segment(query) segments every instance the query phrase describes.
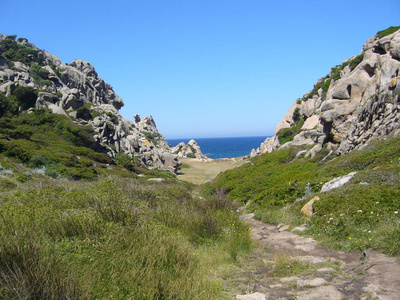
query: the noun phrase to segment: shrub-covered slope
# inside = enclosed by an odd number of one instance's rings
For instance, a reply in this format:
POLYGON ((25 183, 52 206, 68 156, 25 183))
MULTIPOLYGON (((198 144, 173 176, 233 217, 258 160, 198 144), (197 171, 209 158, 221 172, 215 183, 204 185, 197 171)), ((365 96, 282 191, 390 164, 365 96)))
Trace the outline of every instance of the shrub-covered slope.
POLYGON ((222 189, 226 191, 230 199, 240 201, 251 210, 255 211, 258 218, 269 223, 287 223, 293 226, 305 223, 310 225, 306 232, 336 247, 344 249, 363 249, 372 248, 393 254, 400 254, 400 138, 388 138, 381 141, 371 143, 361 150, 354 150, 349 154, 337 157, 333 155, 324 158, 328 151, 321 152, 314 158, 296 158, 299 148, 291 148, 261 155, 252 159, 252 163, 223 173, 213 182, 203 186, 206 193, 213 194, 214 189, 222 189), (326 182, 352 172, 359 172, 348 183, 337 189, 322 193, 321 188, 326 182), (311 217, 306 217, 300 211, 303 205, 318 194, 321 199, 314 204, 315 214, 311 217))

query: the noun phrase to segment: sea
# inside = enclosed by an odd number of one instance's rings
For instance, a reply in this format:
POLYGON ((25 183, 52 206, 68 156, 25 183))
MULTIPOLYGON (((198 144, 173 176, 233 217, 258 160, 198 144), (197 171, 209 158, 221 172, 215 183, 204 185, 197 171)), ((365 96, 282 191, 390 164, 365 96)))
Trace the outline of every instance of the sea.
MULTIPOLYGON (((257 136, 253 137, 230 137, 208 138, 193 138, 197 143, 200 147, 203 154, 210 158, 214 159, 227 158, 232 158, 245 156, 250 155, 252 149, 258 148, 263 141, 268 137, 265 136, 257 136)), ((167 142, 173 147, 177 145, 181 142, 187 143, 192 139, 167 139, 167 142)))

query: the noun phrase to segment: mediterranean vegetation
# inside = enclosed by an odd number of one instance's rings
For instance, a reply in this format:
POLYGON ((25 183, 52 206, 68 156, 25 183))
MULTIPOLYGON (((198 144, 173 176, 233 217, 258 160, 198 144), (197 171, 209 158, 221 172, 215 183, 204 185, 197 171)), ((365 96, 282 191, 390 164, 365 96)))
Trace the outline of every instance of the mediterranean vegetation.
POLYGON ((400 29, 400 26, 392 26, 384 30, 377 32, 377 34, 376 34, 378 38, 381 38, 391 34, 395 32, 400 29))
POLYGON ((299 133, 300 133, 302 127, 304 123, 304 120, 300 113, 300 108, 297 107, 294 112, 293 115, 294 124, 290 127, 286 128, 282 128, 277 134, 280 144, 284 144, 293 140, 295 136, 299 133))
POLYGON ((221 189, 227 193, 229 199, 242 203, 248 210, 253 211, 258 219, 273 224, 282 223, 289 224, 293 227, 304 224, 308 224, 308 228, 304 233, 336 249, 348 250, 361 249, 374 249, 393 255, 400 255, 400 203, 400 138, 387 138, 386 140, 371 143, 361 150, 354 150, 350 154, 339 156, 330 155, 326 148, 314 158, 298 158, 296 153, 303 148, 292 148, 278 151, 253 158, 252 163, 223 173, 214 181, 203 186, 203 191, 211 196, 216 189, 221 189), (322 193, 321 189, 324 183, 352 172, 358 172, 351 181, 340 188, 322 193), (320 200, 314 203, 314 214, 310 217, 304 216, 300 211, 303 206, 316 195, 320 195, 320 200))
MULTIPOLYGON (((147 170, 139 166, 136 158, 119 152, 113 160, 93 141, 93 128, 76 124, 66 117, 54 114, 48 109, 34 109, 38 89, 19 87, 10 95, 0 94, 0 235, 2 242, 0 246, 0 299, 229 299, 223 280, 224 270, 250 251, 252 246, 248 227, 239 220, 236 203, 228 200, 222 192, 206 199, 195 196, 193 185, 179 181, 174 174, 166 171, 147 170), (157 181, 148 181, 152 178, 162 179, 157 181)), ((88 110, 80 110, 81 114, 88 114, 88 110)))
MULTIPOLYGON (((1 55, 9 61, 12 66, 12 61, 17 61, 21 62, 29 67, 32 63, 40 64, 38 65, 43 65, 44 59, 42 55, 41 56, 41 51, 35 49, 27 45, 16 42, 16 35, 10 35, 1 41, 0 46, 2 51, 1 55)), ((17 40, 20 42, 27 41, 26 39, 21 38, 17 40)))

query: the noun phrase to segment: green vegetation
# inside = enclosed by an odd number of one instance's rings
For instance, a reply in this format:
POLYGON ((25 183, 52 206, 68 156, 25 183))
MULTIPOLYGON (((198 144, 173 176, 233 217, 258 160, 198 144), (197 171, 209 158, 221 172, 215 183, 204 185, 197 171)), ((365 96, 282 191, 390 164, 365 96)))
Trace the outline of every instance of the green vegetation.
POLYGON ((294 124, 290 127, 281 129, 277 134, 278 139, 281 144, 284 144, 293 140, 294 136, 300 133, 302 127, 304 123, 304 119, 301 117, 300 113, 300 109, 297 107, 294 112, 293 115, 294 124))
MULTIPOLYGON (((228 299, 223 283, 223 270, 250 251, 252 247, 248 227, 240 222, 236 206, 221 193, 206 199, 192 197, 192 185, 178 181, 174 174, 166 171, 146 170, 137 166, 135 159, 125 154, 118 153, 113 161, 93 140, 93 131, 91 127, 78 125, 65 116, 53 114, 50 109, 34 109, 38 90, 26 87, 17 87, 11 96, 0 93, 0 236, 0 299, 228 299), (163 178, 164 182, 150 182, 146 179, 153 178, 163 178), (136 173, 142 173, 145 178, 139 177, 136 173)), ((90 119, 90 107, 85 106, 77 111, 77 117, 90 119)), ((42 71, 38 65, 38 75, 42 71)))
POLYGON ((400 29, 400 26, 392 26, 384 30, 377 32, 376 36, 379 38, 381 38, 393 33, 400 29))
POLYGON ((235 169, 224 172, 214 182, 204 185, 203 189, 206 194, 212 194, 215 189, 219 188, 227 192, 229 198, 247 204, 249 209, 255 211, 256 216, 263 221, 271 223, 285 223, 294 226, 309 223, 309 228, 305 234, 311 234, 316 238, 335 248, 342 249, 365 249, 372 248, 391 254, 400 255, 400 201, 400 139, 392 138, 382 141, 372 143, 362 150, 357 150, 329 161, 320 161, 329 152, 325 149, 315 159, 296 159, 296 154, 300 149, 287 149, 256 157, 252 161, 254 165, 247 164, 235 169), (359 173, 344 187, 321 194, 320 191, 323 184, 337 177, 345 175, 355 170, 359 173), (322 198, 314 204, 315 214, 310 218, 304 217, 300 211, 303 205, 318 193, 322 198))
POLYGON ((111 159, 105 154, 94 151, 96 146, 94 142, 92 128, 88 126, 80 126, 63 116, 54 114, 48 109, 35 110, 29 114, 24 110, 33 106, 35 102, 37 91, 29 87, 17 87, 12 96, 6 97, 0 93, 0 152, 7 157, 11 157, 34 168, 45 168, 45 173, 53 177, 61 176, 73 179, 92 179, 98 176, 98 171, 95 166, 107 163, 111 163, 111 159))
MULTIPOLYGON (((40 55, 40 51, 34 49, 28 46, 20 44, 15 40, 17 36, 13 35, 14 36, 7 36, 6 39, 2 40, 0 44, 1 48, 3 49, 3 53, 0 53, 4 57, 10 62, 14 61, 18 61, 23 63, 29 66, 33 63, 36 63, 43 66, 44 58, 40 55)), ((21 42, 27 39, 17 39, 21 42)))
POLYGON ((232 212, 236 208, 220 194, 210 200, 193 199, 188 186, 174 181, 150 184, 144 181, 116 178, 89 182, 63 181, 35 178, 15 188, 10 187, 7 195, 3 196, 0 205, 0 298, 5 299, 218 299, 225 299, 221 281, 215 278, 217 267, 235 262, 239 255, 249 250, 250 244, 247 227, 240 223, 237 215, 232 212))
POLYGON ((32 77, 37 85, 41 87, 47 85, 51 85, 52 83, 48 78, 49 73, 46 69, 41 67, 41 66, 36 63, 32 63, 30 68, 30 72, 32 77))
POLYGON ((331 81, 331 80, 328 76, 324 76, 326 77, 322 78, 306 96, 302 98, 302 101, 307 101, 307 100, 312 98, 316 95, 318 95, 318 91, 322 88, 323 91, 321 96, 322 100, 325 100, 326 99, 326 95, 330 85, 331 81))
POLYGON ((152 133, 144 131, 145 132, 141 132, 145 135, 145 137, 148 141, 153 142, 154 145, 157 146, 157 138, 161 137, 161 134, 157 133, 152 134, 152 133))

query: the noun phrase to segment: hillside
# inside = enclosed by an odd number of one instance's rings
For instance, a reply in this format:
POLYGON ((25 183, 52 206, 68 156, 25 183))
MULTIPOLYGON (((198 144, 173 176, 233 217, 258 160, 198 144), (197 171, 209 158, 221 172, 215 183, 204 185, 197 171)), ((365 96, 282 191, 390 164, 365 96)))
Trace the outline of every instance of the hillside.
POLYGON ((223 189, 232 200, 241 202, 261 220, 270 223, 286 223, 292 226, 307 224, 306 232, 336 248, 345 249, 376 249, 394 255, 400 255, 399 231, 400 193, 399 177, 400 155, 400 76, 400 27, 392 27, 379 32, 365 44, 360 55, 347 60, 340 66, 334 67, 326 77, 319 79, 313 90, 300 99, 291 107, 283 120, 278 124, 275 136, 266 140, 256 152, 266 154, 253 156, 252 163, 223 173, 213 182, 205 185, 204 190, 211 195, 215 189, 223 189), (339 189, 327 189, 324 184, 349 174, 349 183, 342 182, 339 189), (305 215, 299 210, 316 195, 321 199, 314 202, 312 209, 316 213, 305 215))
MULTIPOLYGON (((203 194, 225 193, 230 200, 240 202, 248 214, 244 216, 252 225, 254 238, 260 240, 256 251, 237 272, 236 277, 245 279, 247 285, 253 284, 253 297, 292 299, 397 299, 399 282, 397 276, 400 269, 400 150, 399 123, 400 95, 399 71, 400 27, 392 27, 387 30, 379 32, 365 44, 361 54, 333 68, 327 76, 319 80, 312 91, 296 101, 277 128, 275 136, 266 140, 259 149, 253 151, 252 162, 220 174, 214 181, 202 185, 203 194), (329 261, 337 264, 324 273, 314 269, 329 261), (398 257, 390 258, 380 253, 398 257)), ((237 292, 247 293, 243 285, 237 292)))
POLYGON ((252 151, 252 156, 293 146, 304 146, 303 152, 298 155, 312 156, 326 148, 336 154, 346 154, 352 150, 361 148, 369 142, 385 138, 390 135, 398 136, 400 132, 400 125, 398 121, 400 117, 399 103, 400 85, 400 27, 391 27, 378 33, 364 44, 360 54, 347 59, 340 65, 332 67, 328 74, 318 80, 311 91, 295 101, 282 120, 275 128, 275 135, 262 143, 259 148, 252 151))
MULTIPOLYGON (((0 112, 1 116, 10 115, 34 109, 50 109, 53 113, 64 117, 76 124, 92 128, 92 134, 93 146, 97 152, 105 153, 111 158, 115 158, 119 154, 127 155, 140 166, 174 171, 178 165, 175 155, 171 154, 170 147, 162 135, 158 132, 154 119, 150 116, 142 118, 137 114, 132 121, 123 118, 118 111, 123 105, 122 101, 109 84, 99 77, 95 69, 90 63, 77 59, 69 64, 62 63, 59 58, 54 55, 39 49, 25 38, 16 38, 16 36, 5 36, 0 34, 0 91, 1 103, 0 112)), ((18 138, 13 137, 13 141, 18 138)))
POLYGON ((222 195, 205 199, 192 195, 193 186, 178 180, 173 172, 179 165, 167 142, 157 129, 153 118, 134 115, 135 121, 124 120, 118 112, 123 103, 108 84, 99 78, 93 66, 78 59, 66 65, 53 55, 39 49, 25 39, 0 35, 0 239, 0 299, 229 299, 224 284, 223 271, 251 249, 248 226, 242 224, 236 211, 237 207, 222 195))

